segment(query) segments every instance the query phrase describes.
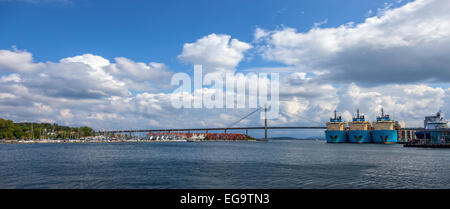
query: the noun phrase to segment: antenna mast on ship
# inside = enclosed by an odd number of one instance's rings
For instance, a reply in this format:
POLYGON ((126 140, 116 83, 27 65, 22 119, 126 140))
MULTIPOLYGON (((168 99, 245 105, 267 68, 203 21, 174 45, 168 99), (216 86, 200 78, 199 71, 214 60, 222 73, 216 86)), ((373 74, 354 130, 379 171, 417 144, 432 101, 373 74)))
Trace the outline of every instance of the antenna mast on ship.
POLYGON ((384 110, 385 109, 381 108, 381 117, 384 117, 384 110))
POLYGON ((359 109, 358 107, 357 112, 357 118, 360 118, 359 109))
POLYGON ((334 110, 334 119, 337 119, 337 112, 338 111, 334 110))

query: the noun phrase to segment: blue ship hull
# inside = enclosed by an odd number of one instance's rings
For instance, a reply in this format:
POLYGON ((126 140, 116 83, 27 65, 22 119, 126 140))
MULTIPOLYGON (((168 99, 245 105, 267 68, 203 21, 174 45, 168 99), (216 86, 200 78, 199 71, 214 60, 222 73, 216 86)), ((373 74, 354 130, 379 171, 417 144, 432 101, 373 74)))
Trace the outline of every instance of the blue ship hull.
POLYGON ((334 131, 328 130, 326 131, 325 131, 327 143, 344 143, 348 142, 347 138, 347 134, 346 131, 334 131))
POLYGON ((397 131, 395 130, 375 130, 371 133, 373 133, 373 142, 376 143, 397 143, 398 138, 397 131))
POLYGON ((439 144, 440 142, 440 134, 441 136, 440 132, 436 131, 431 131, 433 132, 430 132, 431 143, 434 144, 439 144))
POLYGON ((371 138, 370 131, 366 130, 350 130, 348 133, 348 139, 350 143, 370 143, 372 142, 371 138))

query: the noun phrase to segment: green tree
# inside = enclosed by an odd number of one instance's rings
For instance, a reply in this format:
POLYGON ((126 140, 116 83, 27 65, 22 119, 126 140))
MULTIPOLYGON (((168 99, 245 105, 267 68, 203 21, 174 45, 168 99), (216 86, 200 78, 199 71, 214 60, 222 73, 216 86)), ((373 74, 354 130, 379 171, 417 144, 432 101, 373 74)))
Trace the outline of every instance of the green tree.
POLYGON ((15 126, 14 129, 14 137, 17 139, 22 139, 24 137, 24 133, 21 127, 17 126, 15 126))
POLYGON ((80 128, 81 135, 82 137, 93 136, 94 132, 92 128, 85 126, 81 127, 80 128))
POLYGON ((7 138, 9 139, 14 137, 14 125, 13 121, 9 120, 5 120, 1 118, 0 119, 0 138, 7 138))
POLYGON ((92 128, 85 126, 81 127, 77 127, 61 126, 55 123, 54 124, 46 123, 31 123, 29 122, 15 123, 11 120, 7 120, 0 118, 0 138, 3 139, 3 138, 14 139, 31 138, 31 134, 36 139, 40 138, 43 136, 53 136, 50 138, 65 138, 63 139, 79 137, 79 135, 82 137, 91 136, 94 134, 94 130, 92 128), (74 131, 75 133, 71 133, 74 131))

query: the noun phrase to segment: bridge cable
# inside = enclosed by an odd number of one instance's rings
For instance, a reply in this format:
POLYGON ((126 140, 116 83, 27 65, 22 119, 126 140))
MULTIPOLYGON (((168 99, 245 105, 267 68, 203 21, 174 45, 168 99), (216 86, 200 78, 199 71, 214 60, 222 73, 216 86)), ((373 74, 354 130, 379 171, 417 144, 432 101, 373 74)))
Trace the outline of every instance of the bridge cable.
POLYGON ((227 128, 231 128, 235 125, 242 121, 243 120, 247 118, 256 112, 264 108, 259 107, 261 108, 259 108, 247 115, 235 122, 227 127, 227 128))

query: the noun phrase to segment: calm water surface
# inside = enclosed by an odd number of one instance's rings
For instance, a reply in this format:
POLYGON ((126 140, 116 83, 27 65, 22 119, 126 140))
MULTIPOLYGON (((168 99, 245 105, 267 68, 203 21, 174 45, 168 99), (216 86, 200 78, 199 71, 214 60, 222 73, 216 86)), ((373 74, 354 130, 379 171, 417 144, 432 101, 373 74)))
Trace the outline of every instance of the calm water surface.
POLYGON ((147 143, 90 144, 0 144, 0 188, 208 188, 450 188, 450 149, 436 149, 404 148, 400 145, 391 145, 327 144, 323 141, 275 140, 267 143, 259 142, 147 143))

